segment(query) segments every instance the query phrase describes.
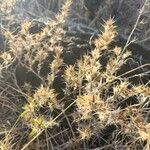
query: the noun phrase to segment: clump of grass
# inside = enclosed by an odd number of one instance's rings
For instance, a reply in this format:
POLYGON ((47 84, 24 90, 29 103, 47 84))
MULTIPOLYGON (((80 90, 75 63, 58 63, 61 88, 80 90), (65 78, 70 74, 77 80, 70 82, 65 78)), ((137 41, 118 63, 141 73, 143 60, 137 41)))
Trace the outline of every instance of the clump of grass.
POLYGON ((146 85, 132 85, 127 78, 117 74, 123 64, 129 59, 131 52, 127 50, 123 52, 121 47, 116 47, 110 48, 109 44, 114 40, 117 35, 116 28, 114 25, 114 20, 110 18, 109 20, 104 23, 102 32, 95 41, 95 47, 92 51, 85 54, 73 65, 64 64, 62 56, 63 52, 63 48, 60 44, 64 34, 63 24, 68 16, 69 8, 72 2, 71 0, 67 0, 65 4, 63 5, 62 10, 55 18, 55 20, 49 21, 40 33, 30 34, 29 30, 33 23, 29 21, 22 22, 20 31, 16 34, 6 31, 4 36, 7 38, 9 46, 7 51, 1 54, 2 61, 1 66, 2 76, 8 72, 10 68, 15 70, 20 65, 33 74, 40 80, 40 84, 35 88, 31 83, 26 83, 21 88, 16 81, 16 74, 12 74, 15 76, 14 80, 9 83, 9 79, 6 83, 2 83, 5 85, 9 84, 9 95, 5 95, 6 97, 13 94, 13 99, 17 99, 24 103, 19 113, 18 119, 14 125, 10 130, 3 138, 1 142, 1 148, 5 147, 5 145, 10 148, 21 149, 31 148, 35 145, 36 149, 46 148, 47 149, 59 149, 63 148, 72 149, 89 148, 93 146, 89 144, 92 140, 99 140, 99 144, 97 146, 102 147, 105 145, 111 145, 111 149, 116 146, 113 144, 120 145, 125 143, 126 147, 131 149, 140 147, 140 146, 149 148, 150 144, 149 131, 148 112, 149 108, 149 98, 150 88, 146 85), (53 84, 56 78, 62 78, 66 86, 62 89, 63 93, 63 97, 60 97, 60 93, 55 88, 53 84), (101 142, 102 135, 107 136, 106 129, 112 125, 116 127, 115 131, 110 132, 110 136, 114 136, 115 141, 110 137, 108 137, 101 142), (17 133, 18 130, 18 136, 20 140, 16 142, 12 141, 7 144, 8 138, 13 132, 17 133), (109 52, 109 57, 105 66, 102 65, 99 60, 103 57, 103 52, 109 52), (48 61, 48 70, 45 76, 41 76, 41 70, 43 69, 45 61, 48 61), (129 136, 126 142, 124 141, 123 134, 125 137, 129 136), (132 98, 136 98, 136 102, 132 103, 132 98), (59 76, 60 70, 63 70, 63 74, 59 76), (50 55, 54 56, 50 61, 49 58, 50 55))
POLYGON ((5 15, 10 15, 11 12, 14 5, 16 4, 17 0, 9 0, 11 1, 7 1, 3 2, 5 1, 0 1, 1 6, 0 11, 2 13, 5 15))

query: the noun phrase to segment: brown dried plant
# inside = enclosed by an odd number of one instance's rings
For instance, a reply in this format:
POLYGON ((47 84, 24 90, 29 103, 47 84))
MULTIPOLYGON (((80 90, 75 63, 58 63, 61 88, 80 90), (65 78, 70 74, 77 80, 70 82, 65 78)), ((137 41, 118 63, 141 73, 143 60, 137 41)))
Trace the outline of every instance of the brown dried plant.
MULTIPOLYGON (((131 51, 125 51, 122 53, 123 48, 115 46, 113 48, 109 45, 114 41, 117 34, 113 19, 111 18, 104 23, 102 33, 94 40, 95 48, 89 52, 85 53, 74 65, 65 65, 62 56, 64 50, 60 43, 65 33, 63 26, 69 13, 69 9, 72 3, 72 0, 67 0, 59 14, 55 18, 55 19, 48 22, 39 33, 31 34, 30 29, 32 26, 32 21, 26 20, 22 22, 18 33, 13 33, 9 30, 5 32, 5 36, 8 41, 8 49, 0 55, 2 60, 1 67, 1 74, 2 78, 8 73, 10 68, 14 71, 20 66, 25 68, 26 71, 33 74, 40 80, 40 84, 35 87, 31 83, 26 83, 20 87, 16 82, 16 80, 9 85, 9 80, 3 85, 8 86, 8 93, 6 95, 7 88, 2 90, 1 94, 14 99, 22 100, 23 104, 22 108, 19 112, 19 116, 16 122, 1 140, 0 145, 0 149, 6 149, 6 147, 24 150, 33 148, 40 149, 44 146, 48 149, 76 149, 89 148, 89 143, 93 142, 95 139, 102 143, 111 144, 113 149, 115 144, 126 144, 128 148, 133 149, 135 142, 138 149, 140 144, 148 149, 150 145, 150 130, 148 118, 149 104, 149 98, 150 88, 146 85, 134 85, 129 82, 128 78, 117 74, 120 69, 126 62, 131 55, 131 51), (59 77, 63 80, 63 94, 54 87, 54 81, 59 77), (110 131, 110 136, 106 140, 101 142, 102 135, 107 136, 106 129, 110 126, 115 126, 115 131, 110 131), (100 62, 100 60, 106 51, 110 54, 105 67, 100 62), (48 69, 46 75, 42 76, 42 70, 46 62, 48 62, 48 69), (9 136, 18 133, 17 142, 14 140, 10 141, 9 136), (126 143, 123 138, 123 134, 125 136, 130 135, 126 143), (131 103, 135 98, 136 102, 131 103), (52 59, 48 58, 52 55, 52 59)), ((99 145, 103 146, 104 144, 99 145)))

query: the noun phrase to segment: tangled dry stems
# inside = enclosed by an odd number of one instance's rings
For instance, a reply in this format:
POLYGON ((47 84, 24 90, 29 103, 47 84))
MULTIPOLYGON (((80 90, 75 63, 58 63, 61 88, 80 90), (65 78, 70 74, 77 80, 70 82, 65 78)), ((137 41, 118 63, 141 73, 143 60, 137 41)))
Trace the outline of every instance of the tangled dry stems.
MULTIPOLYGON (((7 51, 1 54, 2 63, 1 64, 1 76, 3 79, 3 72, 7 73, 10 68, 15 68, 20 65, 24 67, 31 72, 41 81, 40 86, 34 88, 31 84, 27 83, 21 87, 15 82, 15 86, 10 83, 10 87, 14 90, 10 90, 16 99, 18 96, 13 93, 14 91, 20 94, 25 103, 21 110, 15 125, 3 137, 0 143, 0 147, 2 150, 9 149, 21 149, 23 150, 27 148, 31 149, 35 146, 38 149, 42 148, 43 144, 47 149, 55 149, 66 148, 73 149, 88 148, 90 141, 101 138, 102 131, 113 124, 116 129, 110 134, 114 134, 110 138, 106 139, 106 145, 112 145, 111 147, 115 149, 115 145, 124 145, 130 149, 142 147, 150 148, 150 127, 149 120, 147 119, 149 108, 149 99, 150 87, 143 85, 134 85, 129 82, 127 78, 118 76, 117 72, 130 56, 131 52, 126 50, 122 55, 122 48, 120 47, 109 48, 109 44, 114 40, 117 35, 114 24, 114 20, 110 19, 104 23, 102 32, 95 41, 95 47, 92 51, 87 53, 73 65, 65 65, 61 56, 63 52, 63 47, 59 44, 65 32, 63 28, 63 24, 68 16, 69 8, 72 2, 71 0, 67 0, 65 4, 63 5, 62 10, 55 18, 55 20, 49 21, 40 33, 30 34, 29 29, 32 25, 32 22, 28 21, 22 22, 21 29, 16 35, 9 31, 4 32, 9 44, 7 51), (65 72, 61 76, 65 85, 63 96, 60 98, 59 93, 53 86, 53 82, 59 75, 61 69, 65 72), (41 71, 49 55, 53 55, 53 60, 49 60, 49 70, 46 76, 41 76, 41 71), (100 64, 99 60, 105 51, 111 52, 105 67, 100 64), (136 103, 126 105, 126 100, 134 98, 136 98, 136 103), (125 142, 122 136, 129 137, 127 141, 125 142), (16 142, 13 137, 19 137, 20 140, 16 142), (118 106, 120 103, 124 103, 123 107, 118 106), (114 137, 116 141, 112 141, 114 137)), ((2 92, 1 95, 7 97, 8 95, 2 92)))

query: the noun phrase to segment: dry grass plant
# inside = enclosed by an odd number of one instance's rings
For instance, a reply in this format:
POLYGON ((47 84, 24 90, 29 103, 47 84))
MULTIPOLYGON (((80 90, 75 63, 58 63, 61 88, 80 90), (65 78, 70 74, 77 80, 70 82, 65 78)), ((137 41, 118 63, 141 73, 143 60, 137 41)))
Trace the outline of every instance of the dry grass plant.
POLYGON ((61 56, 63 52, 63 47, 59 44, 65 32, 63 26, 68 15, 69 9, 72 3, 72 0, 67 0, 63 6, 60 13, 56 15, 55 19, 48 22, 47 24, 40 33, 32 34, 29 33, 29 29, 32 25, 32 21, 27 20, 22 22, 20 31, 16 34, 9 31, 5 31, 5 36, 8 41, 9 46, 7 50, 1 54, 1 80, 5 79, 3 72, 7 73, 11 67, 14 69, 20 65, 24 67, 41 81, 41 85, 35 89, 27 82, 23 87, 19 87, 16 81, 3 83, 1 90, 1 96, 6 97, 13 94, 15 99, 20 98, 17 100, 23 99, 24 105, 19 113, 18 118, 13 126, 10 128, 8 133, 6 132, 0 142, 0 149, 20 149, 22 150, 35 148, 40 149, 44 148, 49 149, 85 149, 90 148, 89 142, 100 139, 103 131, 109 126, 114 125, 116 128, 111 137, 107 139, 101 147, 108 145, 113 149, 115 149, 115 145, 125 145, 127 149, 142 148, 150 149, 150 126, 148 117, 149 117, 149 98, 150 89, 148 85, 132 85, 127 78, 123 76, 118 76, 117 72, 126 61, 130 58, 131 52, 120 47, 115 47, 110 49, 109 44, 114 40, 117 35, 116 28, 114 24, 114 20, 111 18, 103 24, 103 30, 99 36, 95 41, 95 47, 92 51, 87 53, 73 65, 68 66, 64 64, 63 59, 61 56), (59 93, 53 88, 53 82, 60 72, 64 65, 65 65, 64 74, 61 77, 66 85, 64 89, 64 97, 59 98, 59 93), (41 70, 45 61, 49 55, 53 55, 53 59, 48 61, 49 71, 46 76, 41 76, 41 70), (99 61, 105 51, 110 52, 109 58, 105 67, 102 66, 99 61), (128 100, 132 101, 132 97, 136 98, 136 103, 126 104, 128 100), (9 90, 4 93, 4 84, 9 90), (127 141, 125 142, 122 136, 129 137, 127 141), (122 108, 119 104, 123 104, 122 108))

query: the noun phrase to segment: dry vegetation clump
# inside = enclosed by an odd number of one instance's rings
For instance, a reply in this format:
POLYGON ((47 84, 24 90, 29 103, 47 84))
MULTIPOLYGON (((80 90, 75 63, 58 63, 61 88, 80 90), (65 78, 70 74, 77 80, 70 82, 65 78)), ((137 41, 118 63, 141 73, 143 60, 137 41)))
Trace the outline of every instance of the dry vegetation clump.
MULTIPOLYGON (((31 34, 29 31, 32 26, 32 21, 27 20, 21 23, 20 29, 16 34, 8 30, 4 32, 5 37, 7 40, 7 47, 5 51, 1 53, 0 80, 0 101, 3 108, 11 110, 11 121, 8 122, 7 118, 3 119, 3 124, 0 128, 0 150, 11 149, 21 150, 30 149, 92 149, 96 148, 105 149, 150 149, 149 97, 150 91, 149 83, 136 85, 133 83, 129 82, 129 78, 124 76, 124 74, 117 74, 121 67, 129 60, 132 53, 128 50, 115 46, 110 48, 110 44, 114 41, 117 34, 113 18, 104 22, 102 31, 94 41, 94 47, 91 51, 87 51, 82 57, 78 58, 74 64, 66 64, 63 59, 64 48, 60 43, 66 33, 63 26, 69 13, 69 9, 73 0, 67 0, 62 7, 61 11, 56 15, 54 20, 51 20, 43 27, 41 32, 31 34), (108 53, 108 57, 106 61, 105 65, 101 64, 100 60, 104 53, 108 53), (18 76, 23 76, 25 80, 21 84, 18 76), (30 79, 26 83, 26 75, 30 72, 30 79)), ((131 70, 125 74, 131 73, 131 70)), ((149 64, 145 64, 147 67, 149 64)))
POLYGON ((15 4, 17 1, 18 0, 12 0, 4 2, 1 0, 0 2, 1 6, 0 11, 1 13, 7 15, 11 13, 12 8, 15 4))

